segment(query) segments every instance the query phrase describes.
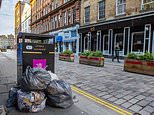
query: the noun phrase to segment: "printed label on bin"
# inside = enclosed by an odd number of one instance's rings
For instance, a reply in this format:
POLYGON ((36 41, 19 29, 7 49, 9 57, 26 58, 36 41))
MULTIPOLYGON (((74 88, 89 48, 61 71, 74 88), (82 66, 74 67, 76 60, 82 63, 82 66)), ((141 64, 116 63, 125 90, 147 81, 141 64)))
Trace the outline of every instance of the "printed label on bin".
POLYGON ((46 67, 46 59, 33 59, 33 68, 41 68, 45 69, 46 67))
POLYGON ((27 45, 26 48, 28 50, 32 50, 34 48, 30 45, 27 45))

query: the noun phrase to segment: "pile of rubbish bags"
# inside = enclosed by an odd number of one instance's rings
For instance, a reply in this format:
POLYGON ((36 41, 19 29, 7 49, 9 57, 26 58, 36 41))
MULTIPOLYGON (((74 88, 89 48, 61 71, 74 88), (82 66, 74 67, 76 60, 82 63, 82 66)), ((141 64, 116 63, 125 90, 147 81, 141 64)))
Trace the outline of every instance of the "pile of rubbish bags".
POLYGON ((46 106, 46 104, 50 106, 62 108, 66 108, 70 107, 73 103, 72 91, 70 86, 64 81, 63 80, 59 80, 56 74, 49 72, 44 69, 40 68, 32 68, 28 66, 25 73, 24 74, 20 79, 19 82, 20 85, 16 87, 11 88, 9 92, 9 97, 7 101, 6 107, 17 107, 20 111, 25 112, 38 112, 43 110, 46 106))

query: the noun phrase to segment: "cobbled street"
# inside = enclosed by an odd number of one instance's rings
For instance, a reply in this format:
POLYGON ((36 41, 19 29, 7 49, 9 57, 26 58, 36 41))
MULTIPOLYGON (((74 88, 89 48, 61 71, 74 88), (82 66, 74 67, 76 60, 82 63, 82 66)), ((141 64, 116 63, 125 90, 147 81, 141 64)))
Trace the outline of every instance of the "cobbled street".
POLYGON ((79 64, 78 61, 73 62, 75 63, 69 62, 59 61, 56 57, 56 72, 60 78, 67 80, 69 83, 78 87, 101 98, 121 107, 129 110, 133 112, 141 113, 143 115, 150 115, 150 113, 154 112, 154 76, 151 76, 138 74, 126 72, 123 71, 123 63, 116 63, 115 61, 113 64, 109 58, 105 63, 105 67, 96 67, 85 65, 79 64))

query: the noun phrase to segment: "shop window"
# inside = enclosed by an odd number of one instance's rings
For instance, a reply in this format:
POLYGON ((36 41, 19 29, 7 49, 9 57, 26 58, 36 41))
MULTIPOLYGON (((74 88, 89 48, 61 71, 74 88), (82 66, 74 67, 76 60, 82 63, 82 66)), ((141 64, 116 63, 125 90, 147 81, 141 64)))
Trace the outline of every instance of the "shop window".
MULTIPOLYGON (((124 54, 124 43, 123 34, 116 34, 115 37, 115 47, 118 46, 120 50, 119 53, 122 57, 124 54)), ((114 48, 114 50, 115 50, 115 49, 114 48)), ((114 51, 114 53, 115 53, 115 52, 114 51)))
POLYGON ((109 39, 108 35, 104 35, 103 38, 103 43, 104 41, 103 48, 103 54, 109 54, 109 39))
POLYGON ((133 33, 132 38, 132 52, 140 52, 138 53, 143 52, 144 44, 144 33, 143 32, 139 32, 137 33, 133 33))
POLYGON ((121 15, 126 13, 126 0, 116 0, 117 4, 116 2, 116 15, 121 15))
POLYGON ((98 18, 99 20, 105 18, 105 0, 103 0, 99 2, 98 5, 98 18))
POLYGON ((90 6, 89 6, 85 8, 84 18, 84 22, 87 23, 91 22, 90 21, 90 6))

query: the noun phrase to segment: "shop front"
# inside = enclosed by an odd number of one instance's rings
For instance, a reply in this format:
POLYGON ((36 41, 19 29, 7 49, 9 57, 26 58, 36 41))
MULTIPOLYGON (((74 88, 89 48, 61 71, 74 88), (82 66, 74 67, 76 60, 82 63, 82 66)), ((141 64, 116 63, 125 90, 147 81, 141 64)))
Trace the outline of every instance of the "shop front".
POLYGON ((154 13, 145 13, 147 14, 142 14, 125 18, 123 18, 116 20, 116 19, 111 21, 103 22, 91 25, 85 26, 81 26, 79 30, 79 36, 80 34, 79 43, 79 47, 80 47, 79 51, 82 52, 86 51, 87 50, 97 51, 101 51, 105 57, 111 57, 115 52, 114 50, 116 45, 118 45, 120 49, 119 53, 121 57, 125 57, 128 53, 132 52, 136 53, 153 52, 154 52, 154 13))
POLYGON ((72 27, 59 30, 58 31, 50 32, 51 35, 55 35, 56 39, 56 51, 60 53, 61 52, 68 50, 70 50, 77 54, 78 54, 79 45, 77 44, 79 44, 78 39, 79 41, 78 36, 79 38, 78 31, 79 26, 77 25, 73 27, 72 27))

